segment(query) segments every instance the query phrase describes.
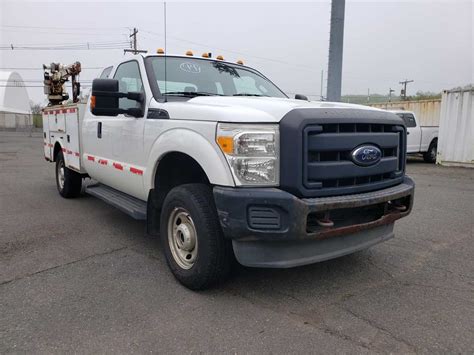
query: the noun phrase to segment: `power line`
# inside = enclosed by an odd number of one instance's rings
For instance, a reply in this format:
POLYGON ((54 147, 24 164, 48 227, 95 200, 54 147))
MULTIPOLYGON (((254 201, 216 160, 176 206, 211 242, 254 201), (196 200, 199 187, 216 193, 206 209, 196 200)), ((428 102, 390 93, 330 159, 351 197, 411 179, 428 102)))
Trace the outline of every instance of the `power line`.
POLYGON ((18 44, 0 45, 0 50, 6 51, 7 50, 66 50, 86 50, 109 49, 122 49, 129 43, 126 41, 104 41, 100 42, 90 42, 70 44, 43 45, 29 46, 18 44))
MULTIPOLYGON (((24 85, 20 86, 16 85, 0 85, 0 87, 4 87, 23 88, 44 88, 44 85, 24 85)), ((92 86, 92 84, 88 84, 82 85, 82 83, 81 82, 81 87, 85 87, 87 88, 92 86)))
MULTIPOLYGON (((41 29, 56 29, 81 30, 85 29, 90 31, 91 27, 60 27, 40 26, 34 26, 14 25, 0 25, 0 27, 15 28, 20 28, 41 29)), ((122 27, 95 27, 91 29, 104 30, 127 29, 129 28, 124 26, 122 27)))
MULTIPOLYGON (((0 70, 39 70, 43 71, 45 69, 38 67, 0 67, 0 70)), ((81 70, 96 70, 104 68, 105 66, 103 67, 81 67, 81 70)))
MULTIPOLYGON (((319 71, 316 71, 311 67, 303 65, 287 62, 281 59, 275 58, 271 58, 259 56, 251 55, 247 53, 237 51, 223 48, 216 47, 203 43, 189 40, 173 36, 168 36, 168 38, 178 41, 195 45, 207 49, 212 48, 223 51, 240 55, 265 61, 268 61, 282 64, 301 68, 311 72, 317 73, 319 71)), ((160 34, 155 32, 146 30, 142 30, 142 32, 148 33, 155 36, 162 37, 164 36, 160 34)))

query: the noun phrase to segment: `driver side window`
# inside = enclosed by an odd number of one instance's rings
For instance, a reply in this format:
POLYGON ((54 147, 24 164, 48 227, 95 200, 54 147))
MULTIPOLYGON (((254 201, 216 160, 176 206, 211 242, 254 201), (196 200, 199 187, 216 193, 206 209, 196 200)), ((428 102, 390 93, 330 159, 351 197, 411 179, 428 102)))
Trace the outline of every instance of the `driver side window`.
MULTIPOLYGON (((114 79, 118 80, 119 84, 119 91, 123 93, 132 92, 143 92, 143 82, 141 78, 138 62, 134 60, 127 62, 123 63, 118 67, 116 73, 115 71, 114 79)), ((130 100, 126 98, 119 98, 119 108, 123 109, 134 108, 139 107, 140 104, 134 100, 130 100)))

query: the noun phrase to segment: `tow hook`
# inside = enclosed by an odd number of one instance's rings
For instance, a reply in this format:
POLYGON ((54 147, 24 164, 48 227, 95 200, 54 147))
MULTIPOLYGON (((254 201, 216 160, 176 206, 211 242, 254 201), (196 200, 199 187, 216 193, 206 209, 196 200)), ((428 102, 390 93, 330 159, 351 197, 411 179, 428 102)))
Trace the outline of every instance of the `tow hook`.
POLYGON ((407 206, 406 206, 402 204, 398 201, 389 201, 388 203, 389 207, 390 207, 398 211, 403 212, 407 210, 407 206))
POLYGON ((334 226, 334 222, 329 218, 329 213, 327 210, 324 214, 323 218, 317 218, 316 221, 319 226, 324 227, 332 227, 334 226))

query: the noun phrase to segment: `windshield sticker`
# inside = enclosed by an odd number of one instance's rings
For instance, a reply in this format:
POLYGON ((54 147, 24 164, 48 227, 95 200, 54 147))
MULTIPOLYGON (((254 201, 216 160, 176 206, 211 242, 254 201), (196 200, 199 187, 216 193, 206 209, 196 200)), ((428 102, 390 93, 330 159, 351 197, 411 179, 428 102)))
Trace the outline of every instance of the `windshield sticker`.
POLYGON ((180 69, 186 72, 192 73, 196 74, 201 72, 201 68, 198 64, 187 62, 185 62, 180 64, 180 69))

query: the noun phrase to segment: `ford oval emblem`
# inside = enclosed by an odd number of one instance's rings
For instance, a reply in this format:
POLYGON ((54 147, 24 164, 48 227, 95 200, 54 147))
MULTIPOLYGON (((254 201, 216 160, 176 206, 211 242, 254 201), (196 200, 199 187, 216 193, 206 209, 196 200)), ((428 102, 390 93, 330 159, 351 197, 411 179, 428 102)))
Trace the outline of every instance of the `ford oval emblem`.
POLYGON ((382 154, 381 150, 377 147, 373 145, 363 145, 354 149, 351 153, 351 157, 353 162, 358 165, 363 166, 370 166, 375 164, 381 160, 382 154))

